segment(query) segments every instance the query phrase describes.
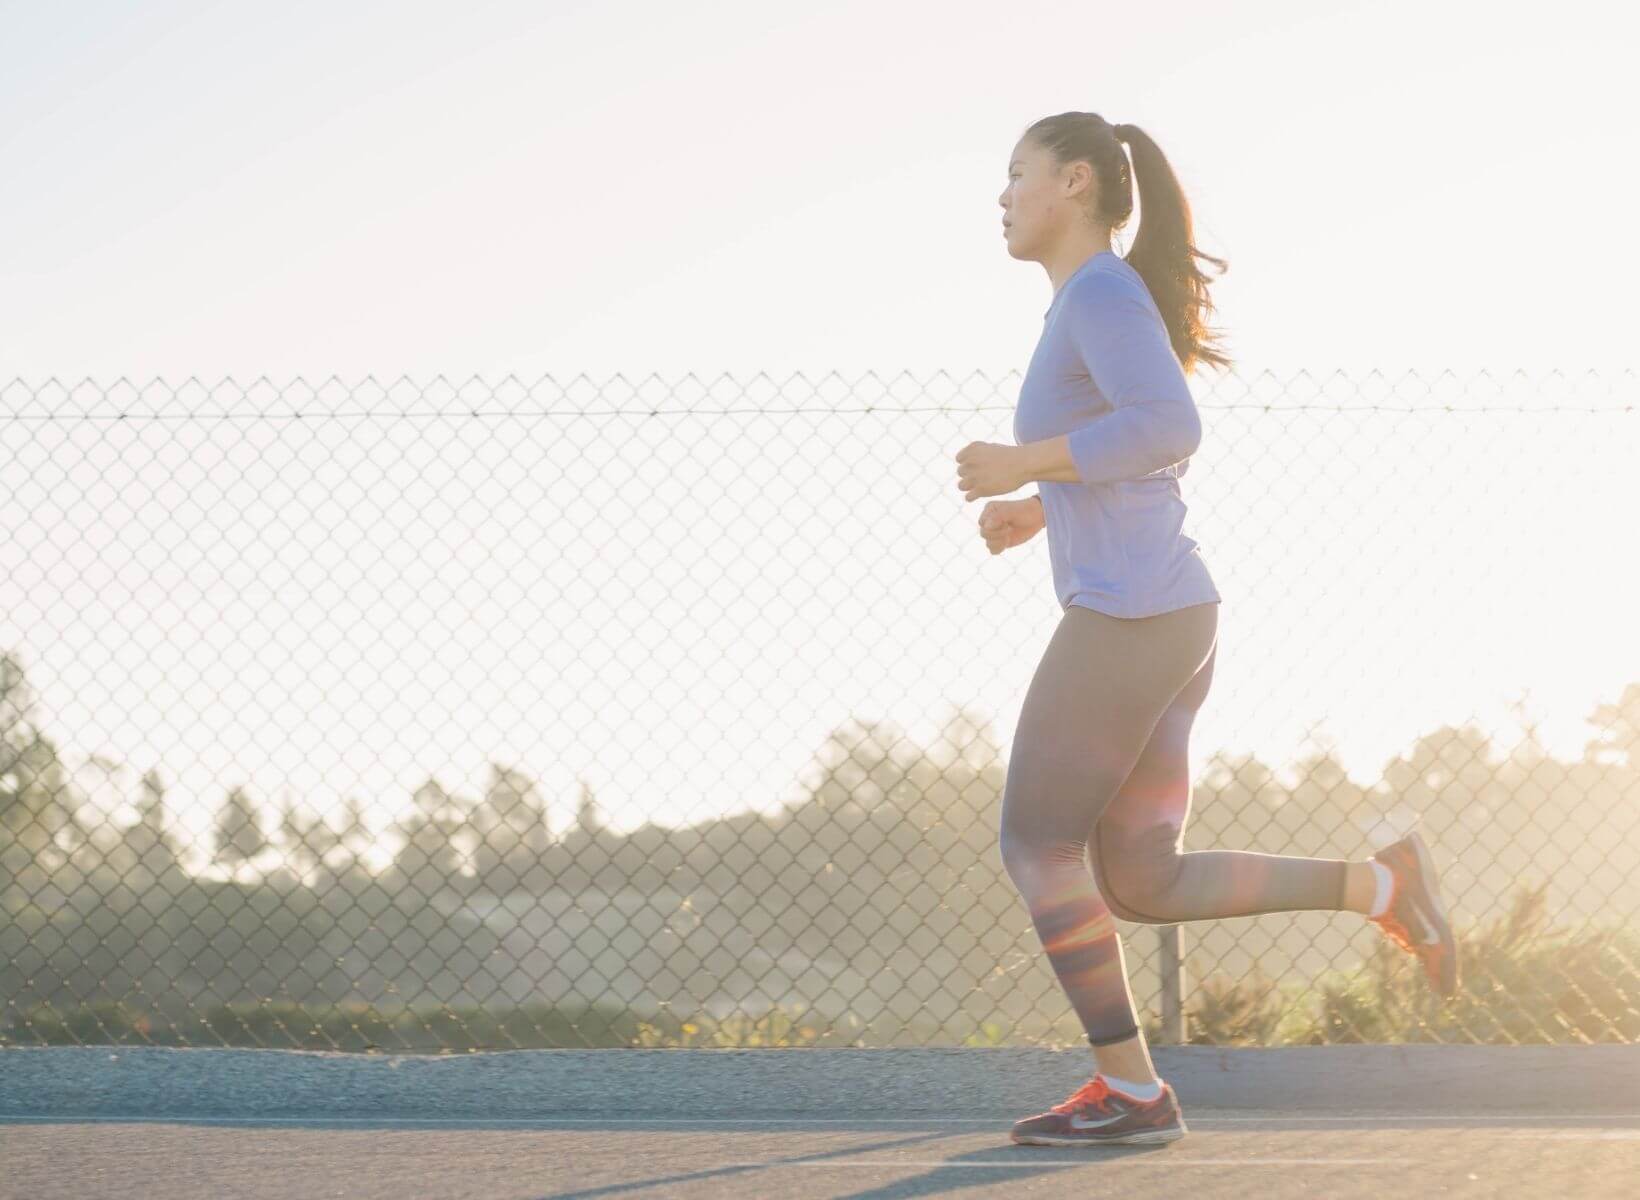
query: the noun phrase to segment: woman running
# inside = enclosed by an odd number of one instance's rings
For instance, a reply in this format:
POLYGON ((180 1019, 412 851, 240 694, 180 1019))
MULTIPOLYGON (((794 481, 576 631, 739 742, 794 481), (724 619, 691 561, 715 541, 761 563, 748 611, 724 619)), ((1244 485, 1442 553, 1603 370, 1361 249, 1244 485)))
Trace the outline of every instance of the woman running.
POLYGON ((1141 129, 1071 111, 1038 120, 1014 147, 1000 204, 1008 253, 1043 266, 1055 291, 1019 393, 1011 444, 971 443, 955 455, 964 499, 1002 495, 1039 480, 1035 498, 988 502, 978 523, 992 554, 1024 542, 1045 526, 1054 584, 1063 612, 1024 698, 1008 767, 1001 811, 1000 852, 1051 964, 1092 1045, 1096 1073, 1063 1102, 1014 1124, 1013 1141, 1041 1145, 1166 1142, 1187 1132, 1176 1096, 1157 1076, 1136 1017, 1114 918, 1153 925, 1305 909, 1361 912, 1421 962, 1435 992, 1450 997, 1458 984, 1457 954, 1428 850, 1416 831, 1360 862, 1226 851, 1180 852, 1191 799, 1187 739, 1213 675, 1220 596, 1195 542, 1181 531, 1186 509, 1178 482, 1201 439, 1201 423, 1184 375, 1200 361, 1228 367, 1201 318, 1213 309, 1194 258, 1227 265, 1193 248, 1190 209, 1164 153, 1141 129), (1128 256, 1113 253, 1110 236, 1132 216, 1136 184, 1144 219, 1128 256))

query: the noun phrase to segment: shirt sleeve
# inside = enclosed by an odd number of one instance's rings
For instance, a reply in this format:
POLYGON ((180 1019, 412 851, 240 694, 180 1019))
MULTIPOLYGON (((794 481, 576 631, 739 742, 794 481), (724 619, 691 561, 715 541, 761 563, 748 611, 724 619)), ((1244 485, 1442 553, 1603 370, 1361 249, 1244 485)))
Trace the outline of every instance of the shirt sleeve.
POLYGON ((1069 336, 1084 367, 1114 410, 1068 433, 1069 451, 1082 482, 1091 485, 1141 477, 1188 458, 1199 447, 1202 431, 1199 414, 1163 322, 1133 280, 1107 272, 1098 272, 1078 281, 1062 318, 1069 322, 1069 336))

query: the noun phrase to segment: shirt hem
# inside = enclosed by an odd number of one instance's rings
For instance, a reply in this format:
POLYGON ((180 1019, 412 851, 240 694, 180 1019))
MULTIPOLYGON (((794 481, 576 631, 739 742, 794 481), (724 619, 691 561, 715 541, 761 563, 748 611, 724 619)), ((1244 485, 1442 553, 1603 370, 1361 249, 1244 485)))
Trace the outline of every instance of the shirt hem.
POLYGON ((1133 610, 1121 605, 1103 606, 1090 597, 1080 595, 1072 597, 1063 607, 1067 608, 1073 606, 1087 608, 1109 616, 1126 619, 1134 619, 1158 615, 1204 604, 1222 603, 1222 598, 1216 593, 1198 598, 1166 603, 1163 607, 1133 610))

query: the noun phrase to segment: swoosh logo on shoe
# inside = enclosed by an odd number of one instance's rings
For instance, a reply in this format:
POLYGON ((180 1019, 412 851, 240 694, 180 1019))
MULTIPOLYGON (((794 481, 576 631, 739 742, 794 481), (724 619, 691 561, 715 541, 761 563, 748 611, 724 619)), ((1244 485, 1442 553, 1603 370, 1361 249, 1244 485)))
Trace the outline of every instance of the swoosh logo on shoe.
POLYGON ((1086 1121, 1078 1114, 1073 1114, 1069 1122, 1070 1128, 1082 1130, 1096 1128, 1110 1124, 1121 1119, 1124 1114, 1120 1114, 1100 1121, 1086 1121))
POLYGON ((1416 906, 1408 905, 1408 912, 1415 917, 1427 936, 1420 939, 1421 944, 1428 945, 1435 945, 1440 943, 1441 939, 1438 933, 1433 926, 1416 906))

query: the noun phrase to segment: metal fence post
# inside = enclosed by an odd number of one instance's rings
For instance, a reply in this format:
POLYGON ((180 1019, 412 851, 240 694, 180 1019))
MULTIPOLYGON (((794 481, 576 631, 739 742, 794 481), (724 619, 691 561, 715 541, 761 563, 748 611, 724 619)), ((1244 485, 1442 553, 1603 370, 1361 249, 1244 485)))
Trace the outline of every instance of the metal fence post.
POLYGON ((1188 1038, 1187 1020, 1183 1000, 1185 986, 1184 965, 1183 926, 1179 923, 1159 926, 1161 990, 1161 1042, 1176 1045, 1186 1044, 1188 1038))

